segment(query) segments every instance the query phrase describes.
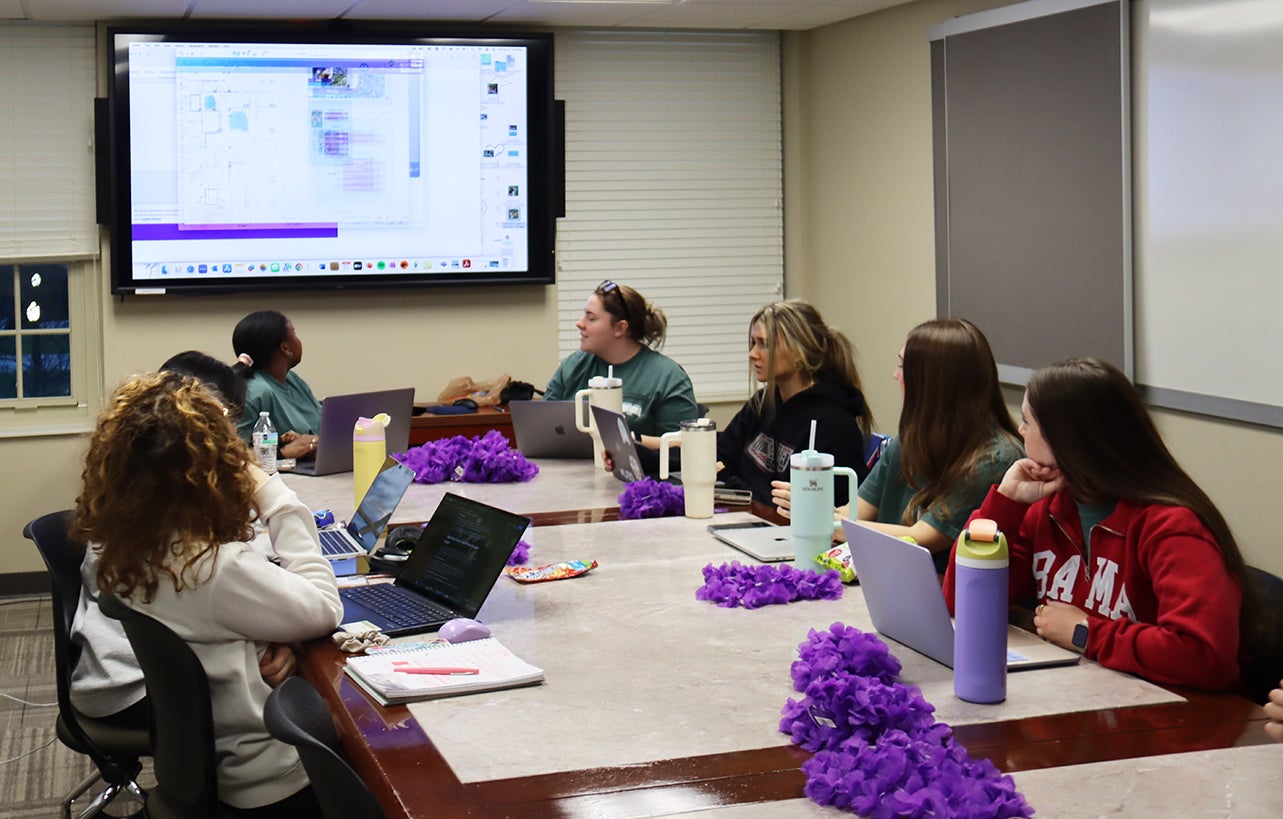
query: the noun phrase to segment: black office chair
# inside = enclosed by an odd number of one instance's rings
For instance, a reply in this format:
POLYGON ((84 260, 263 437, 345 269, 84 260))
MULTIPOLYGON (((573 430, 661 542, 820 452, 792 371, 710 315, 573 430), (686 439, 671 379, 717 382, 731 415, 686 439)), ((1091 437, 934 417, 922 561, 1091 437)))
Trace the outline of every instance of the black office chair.
POLYGON ((269 695, 265 705, 264 716, 266 727, 273 737, 296 747, 324 813, 325 819, 386 819, 386 815, 365 783, 343 758, 330 714, 320 695, 306 680, 296 676, 288 678, 269 695))
POLYGON ((1247 581, 1255 592, 1258 610, 1255 629, 1244 623, 1245 647, 1250 657, 1244 676, 1247 692, 1254 701, 1264 703, 1268 698, 1269 691, 1278 686, 1283 678, 1283 580, 1259 568, 1247 566, 1247 581))
POLYGON ((148 819, 222 819, 230 814, 218 799, 212 708, 208 680, 202 664, 187 642, 154 618, 129 608, 113 596, 103 593, 98 604, 106 615, 121 621, 144 675, 151 712, 150 728, 156 784, 148 793, 145 808, 148 819))
POLYGON ((53 614, 54 651, 58 709, 57 737, 67 747, 90 758, 96 768, 63 800, 60 816, 70 819, 73 803, 80 798, 101 778, 106 787, 76 813, 77 819, 84 819, 101 814, 106 806, 126 791, 141 803, 147 795, 135 782, 141 768, 139 759, 152 753, 146 727, 128 728, 110 724, 83 715, 70 702, 70 682, 82 650, 71 641, 70 628, 77 608, 81 590, 80 568, 84 550, 70 541, 66 530, 73 512, 65 510, 35 518, 24 527, 23 535, 34 543, 45 563, 50 577, 53 614))

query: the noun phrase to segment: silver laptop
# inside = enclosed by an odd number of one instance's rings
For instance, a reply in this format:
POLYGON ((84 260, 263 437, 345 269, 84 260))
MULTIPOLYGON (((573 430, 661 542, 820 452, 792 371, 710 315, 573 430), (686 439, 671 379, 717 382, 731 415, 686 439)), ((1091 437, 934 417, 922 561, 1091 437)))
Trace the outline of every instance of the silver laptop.
POLYGON ((626 419, 623 415, 610 409, 593 405, 591 409, 604 450, 610 453, 614 465, 613 474, 617 479, 627 483, 639 481, 646 477, 639 455, 626 419))
POLYGON ((387 453, 402 452, 408 449, 410 422, 413 408, 414 388, 395 389, 326 397, 322 402, 320 426, 316 455, 312 460, 298 461, 292 471, 297 474, 318 476, 353 471, 352 433, 357 419, 361 417, 369 418, 381 413, 387 413, 392 419, 385 432, 387 453))
MULTIPOLYGON (((952 668, 954 659, 954 631, 931 552, 925 548, 848 519, 842 522, 854 565, 874 627, 881 634, 952 668)), ((1008 671, 1077 663, 1080 655, 1052 644, 1023 629, 1008 625, 1008 671)))
POLYGON ((319 530, 323 555, 335 565, 336 573, 339 573, 339 563, 363 554, 370 554, 377 542, 379 536, 387 525, 406 491, 415 477, 414 471, 389 457, 383 468, 374 479, 347 526, 319 530))
POLYGON ((712 524, 707 527, 718 539, 760 562, 769 563, 793 561, 795 557, 795 548, 789 527, 773 525, 765 521, 754 521, 741 523, 712 524))
POLYGON ((573 459, 591 459, 593 455, 593 445, 591 435, 578 430, 575 424, 574 411, 575 401, 512 401, 507 405, 511 414, 517 449, 528 458, 573 459))

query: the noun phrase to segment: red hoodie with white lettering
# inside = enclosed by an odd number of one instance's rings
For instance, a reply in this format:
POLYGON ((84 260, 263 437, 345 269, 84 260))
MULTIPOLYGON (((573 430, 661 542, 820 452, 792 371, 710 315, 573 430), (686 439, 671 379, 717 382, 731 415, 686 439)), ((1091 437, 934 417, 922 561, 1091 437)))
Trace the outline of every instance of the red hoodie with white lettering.
MULTIPOLYGON (((1010 601, 1035 599, 1039 602, 1062 601, 1089 612, 1086 656, 1109 668, 1132 673, 1155 682, 1220 691, 1234 686, 1240 674, 1238 662, 1241 589, 1238 580, 1228 573, 1213 534, 1189 508, 1123 501, 1092 530, 1089 566, 1078 510, 1071 493, 1064 490, 1028 506, 1001 495, 994 486, 972 518, 992 518, 1007 538, 1010 552, 1010 601)), ((955 607, 952 558, 943 585, 951 613, 955 607)))

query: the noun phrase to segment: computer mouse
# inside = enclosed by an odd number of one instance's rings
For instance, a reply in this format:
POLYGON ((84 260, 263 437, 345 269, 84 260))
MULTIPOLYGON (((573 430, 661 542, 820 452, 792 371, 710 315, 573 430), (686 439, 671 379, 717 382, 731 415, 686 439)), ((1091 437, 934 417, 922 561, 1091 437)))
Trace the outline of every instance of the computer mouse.
POLYGON ((442 625, 439 631, 439 637, 452 643, 458 643, 487 638, 492 635, 490 629, 483 624, 475 620, 467 618, 455 618, 442 625))
POLYGON ((478 410, 478 403, 472 399, 466 397, 458 399, 453 402, 453 406, 460 407, 472 410, 478 410))

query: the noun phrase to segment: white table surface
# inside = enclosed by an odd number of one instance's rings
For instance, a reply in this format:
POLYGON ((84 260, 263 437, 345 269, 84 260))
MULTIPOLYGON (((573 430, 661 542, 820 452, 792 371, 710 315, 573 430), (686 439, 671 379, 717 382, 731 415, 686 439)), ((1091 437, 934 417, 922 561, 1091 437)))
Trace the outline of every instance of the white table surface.
MULTIPOLYGON (((532 533, 531 565, 577 559, 598 559, 599 569, 574 579, 523 586, 503 576, 479 616, 513 652, 546 671, 544 685, 410 704, 410 710, 462 781, 469 782, 629 764, 789 744, 777 726, 785 699, 801 697, 791 686, 789 667, 809 630, 840 622, 866 630, 872 629, 859 587, 848 587, 837 601, 808 601, 753 610, 728 609, 694 599, 705 564, 729 562, 740 555, 706 533, 707 521, 668 518, 542 527, 532 533)), ((986 707, 962 702, 953 695, 951 670, 894 642, 891 649, 903 664, 902 680, 919 686, 940 720, 956 725, 1103 708, 1180 701, 1178 696, 1141 680, 1084 662, 1077 666, 1019 672, 1009 677, 1007 701, 986 707)), ((717 516, 719 523, 751 518, 745 512, 717 516)))

